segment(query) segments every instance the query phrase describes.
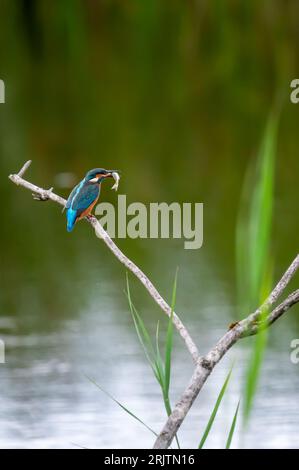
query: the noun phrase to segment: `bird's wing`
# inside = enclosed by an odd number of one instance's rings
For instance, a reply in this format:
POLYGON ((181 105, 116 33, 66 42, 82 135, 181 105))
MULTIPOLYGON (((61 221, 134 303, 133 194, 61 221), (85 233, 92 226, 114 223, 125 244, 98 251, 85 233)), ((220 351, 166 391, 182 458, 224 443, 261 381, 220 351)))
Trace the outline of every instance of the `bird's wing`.
POLYGON ((97 199, 99 195, 100 189, 98 184, 86 185, 86 184, 79 188, 79 189, 77 193, 75 191, 72 201, 71 206, 73 210, 76 210, 78 215, 79 215, 84 211, 90 207, 93 202, 97 199))
POLYGON ((66 203, 65 208, 68 209, 69 209, 71 205, 75 195, 79 191, 81 183, 80 183, 74 187, 69 196, 66 203))

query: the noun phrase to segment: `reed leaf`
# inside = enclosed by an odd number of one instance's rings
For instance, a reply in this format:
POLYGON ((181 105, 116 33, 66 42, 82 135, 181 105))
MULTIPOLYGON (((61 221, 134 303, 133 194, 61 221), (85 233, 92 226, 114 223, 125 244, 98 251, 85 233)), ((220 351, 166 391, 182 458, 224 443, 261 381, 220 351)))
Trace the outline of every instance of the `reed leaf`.
MULTIPOLYGON (((155 338, 155 347, 153 344, 149 334, 143 321, 132 301, 130 290, 128 275, 126 275, 126 295, 128 299, 129 306, 138 338, 141 344, 146 357, 151 367, 155 377, 160 386, 164 404, 167 415, 169 416, 172 411, 170 401, 169 393, 171 374, 171 360, 173 345, 173 314, 176 300, 177 280, 177 271, 176 273, 172 293, 171 313, 168 322, 166 337, 164 363, 160 352, 159 339, 159 321, 157 324, 155 338)), ((179 449, 180 447, 177 436, 175 438, 179 449)))
POLYGON ((228 449, 230 448, 233 437, 235 430, 237 419, 239 411, 240 400, 237 405, 237 406, 232 422, 229 433, 228 438, 226 444, 226 449, 228 449))
POLYGON ((232 368, 231 368, 226 378, 218 396, 215 404, 211 414, 209 420, 202 437, 198 447, 200 449, 202 449, 207 439, 213 424, 219 408, 225 393, 231 376, 232 370, 232 368))
POLYGON ((170 383, 171 369, 171 358, 173 346, 173 314, 175 306, 176 300, 177 285, 177 281, 178 269, 176 271, 173 287, 171 306, 171 314, 169 318, 167 332, 166 340, 165 355, 165 388, 168 395, 170 383))
POLYGON ((128 414, 136 420, 152 433, 156 436, 158 436, 158 434, 142 420, 135 414, 116 399, 108 392, 99 385, 95 380, 91 378, 86 375, 86 378, 91 382, 100 390, 113 401, 122 409, 128 414))
MULTIPOLYGON (((239 303, 245 312, 254 310, 269 294, 272 284, 272 262, 270 252, 274 197, 274 186, 278 113, 272 113, 269 118, 256 162, 249 167, 244 184, 236 236, 237 272, 239 303)), ((244 407, 244 415, 247 420, 249 416, 257 386, 267 340, 267 333, 265 329, 259 331, 255 339, 246 376, 244 407)), ((266 317, 267 312, 263 312, 263 318, 258 319, 262 322, 266 317)))

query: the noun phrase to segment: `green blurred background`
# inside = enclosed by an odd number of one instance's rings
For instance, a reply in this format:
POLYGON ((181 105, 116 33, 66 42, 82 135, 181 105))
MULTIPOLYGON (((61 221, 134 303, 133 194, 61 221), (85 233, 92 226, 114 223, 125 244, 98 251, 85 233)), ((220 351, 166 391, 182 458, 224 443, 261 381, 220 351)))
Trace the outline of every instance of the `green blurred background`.
MULTIPOLYGON (((93 377, 158 431, 165 417, 158 389, 145 362, 133 329, 123 289, 125 285, 125 270, 93 235, 86 223, 78 224, 72 235, 66 233, 65 220, 58 205, 34 203, 29 192, 12 185, 6 176, 17 171, 28 158, 34 160, 26 177, 42 187, 54 186, 58 193, 67 197, 71 185, 80 180, 87 170, 97 166, 122 169, 119 193, 127 195, 127 202, 204 202, 204 245, 199 251, 184 250, 182 240, 120 240, 116 242, 149 276, 169 300, 175 269, 179 266, 177 311, 193 333, 202 352, 207 351, 231 322, 243 315, 236 306, 235 245, 236 220, 246 169, 257 153, 271 108, 277 99, 282 103, 278 139, 274 221, 272 249, 276 279, 298 252, 298 105, 290 104, 290 81, 299 76, 299 4, 294 0, 211 1, 148 0, 0 0, 0 77, 6 84, 6 104, 0 105, 1 241, 0 337, 6 342, 6 365, 0 365, 1 447, 150 447, 154 438, 87 381, 85 374, 93 377)), ((234 445, 258 447, 297 447, 299 366, 290 363, 290 341, 299 335, 298 307, 272 329, 252 422, 244 435, 234 445)), ((215 372, 181 430, 183 446, 195 446, 226 370, 224 362, 215 372)), ((223 446, 223 429, 229 423, 242 386, 242 376, 250 339, 230 354, 239 357, 235 382, 209 443, 210 447, 223 446)), ((179 338, 176 343, 172 399, 177 399, 189 379, 193 367, 179 338)), ((133 281, 133 296, 150 329, 162 315, 141 287, 133 281)), ((102 200, 117 201, 107 185, 102 191, 102 200)))

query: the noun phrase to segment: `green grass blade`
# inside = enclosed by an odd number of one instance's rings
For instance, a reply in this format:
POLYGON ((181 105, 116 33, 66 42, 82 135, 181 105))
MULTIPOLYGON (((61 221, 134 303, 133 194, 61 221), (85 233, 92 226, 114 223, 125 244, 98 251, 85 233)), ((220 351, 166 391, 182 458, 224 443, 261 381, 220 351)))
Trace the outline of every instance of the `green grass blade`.
MULTIPOLYGON (((260 328, 255 338, 254 342, 254 346, 251 355, 246 376, 245 392, 244 403, 244 414, 245 422, 248 420, 253 403, 256 392, 258 382, 265 352, 267 341, 268 332, 266 328, 260 328)), ((267 312, 264 312, 260 318, 261 324, 263 324, 267 317, 267 312)))
POLYGON ((132 301, 130 291, 129 280, 126 272, 126 286, 127 288, 126 293, 129 305, 130 310, 136 331, 139 341, 144 351, 146 357, 148 361, 152 368, 154 368, 154 363, 155 353, 150 336, 146 328, 144 323, 132 301))
POLYGON ((198 447, 200 449, 202 449, 207 438, 210 432, 211 428, 213 424, 218 411, 220 405, 228 385, 231 375, 232 371, 232 367, 228 374, 222 387, 216 401, 215 405, 211 414, 209 420, 202 437, 198 447))
MULTIPOLYGON (((130 309, 136 332, 140 343, 143 349, 145 355, 151 367, 156 379, 163 390, 164 374, 162 361, 160 355, 155 350, 148 332, 142 319, 132 301, 131 296, 129 282, 127 272, 126 274, 126 282, 127 288, 126 293, 128 300, 130 309)), ((159 324, 158 322, 157 329, 158 333, 159 324)), ((157 338, 156 341, 157 344, 157 338)))
MULTIPOLYGON (((268 331, 264 326, 267 319, 268 311, 266 308, 260 315, 258 332, 254 340, 254 344, 249 363, 246 379, 246 383, 244 405, 244 414, 245 422, 248 420, 255 396, 265 351, 267 343, 268 331)), ((272 281, 272 270, 269 270, 264 286, 262 286, 262 297, 266 297, 271 289, 272 281)))
POLYGON ((156 345, 156 349, 155 364, 158 376, 160 377, 159 383, 162 389, 162 392, 165 388, 165 378, 164 367, 160 351, 159 344, 159 320, 157 323, 155 339, 156 345))
POLYGON ((148 342, 147 334, 148 336, 148 334, 144 324, 142 320, 137 311, 134 308, 132 316, 134 324, 139 341, 142 346, 145 355, 148 361, 152 368, 154 367, 154 362, 151 356, 153 355, 152 350, 152 346, 151 342, 148 342))
MULTIPOLYGON (((249 258, 250 262, 249 266, 250 284, 250 301, 252 306, 262 302, 267 296, 271 290, 272 284, 272 273, 270 257, 270 249, 274 194, 275 158, 276 137, 277 131, 278 121, 276 116, 272 115, 269 120, 260 152, 258 163, 259 164, 258 171, 259 177, 254 191, 250 217, 249 236, 249 258)), ((244 414, 245 422, 248 421, 256 392, 266 346, 267 342, 267 329, 261 329, 255 338, 254 345, 248 367, 246 382, 244 405, 244 414)), ((264 311, 260 319, 261 323, 265 320, 268 312, 264 311)))
POLYGON ((278 121, 277 115, 270 116, 262 143, 255 166, 250 165, 246 177, 241 198, 241 202, 236 233, 237 274, 239 302, 246 311, 254 309, 263 300, 261 290, 263 284, 269 267, 271 232, 273 210, 274 192, 275 160, 275 152, 278 121))
POLYGON ((264 351, 266 346, 266 329, 264 329, 259 333, 258 333, 256 338, 255 345, 252 356, 250 359, 246 380, 246 384, 244 406, 244 416, 246 422, 249 417, 253 402, 256 391, 262 363, 264 355, 264 351))
POLYGON ((169 318, 166 338, 165 357, 165 389, 168 395, 170 385, 171 369, 171 360, 173 345, 173 314, 175 306, 176 300, 177 284, 177 280, 178 270, 176 270, 172 293, 171 312, 170 318, 169 318))
MULTIPOLYGON (((173 288, 172 297, 171 314, 168 323, 165 348, 165 363, 163 363, 159 345, 159 321, 157 324, 155 338, 155 348, 153 345, 149 334, 142 319, 132 301, 128 276, 126 272, 126 297, 127 295, 130 310, 139 341, 141 344, 146 357, 161 388, 164 405, 168 416, 172 413, 169 396, 170 379, 171 373, 171 358, 173 346, 173 314, 176 298, 177 272, 176 274, 173 288)), ((179 449, 180 447, 177 436, 175 438, 179 449)), ((119 402, 117 403, 123 407, 119 402)))
MULTIPOLYGON (((272 113, 269 118, 260 148, 255 166, 250 166, 244 185, 236 236, 237 268, 237 274, 239 303, 245 312, 251 311, 263 302, 271 290, 272 282, 272 261, 270 255, 271 233, 273 213, 276 147, 278 124, 278 113, 272 113)), ((243 408, 245 421, 248 419, 256 391, 264 354, 267 342, 267 333, 264 329, 259 331, 254 342, 246 376, 244 404, 243 408)), ((264 320, 266 316, 260 320, 264 320)))
MULTIPOLYGON (((170 401, 169 393, 171 373, 171 360, 173 345, 173 314, 176 300, 177 280, 177 270, 174 281, 172 293, 171 314, 169 318, 166 336, 165 353, 165 359, 164 366, 162 359, 159 347, 159 324, 158 322, 156 333, 156 349, 157 367, 160 372, 161 382, 160 382, 163 398, 165 409, 169 417, 172 411, 170 401)), ((178 448, 180 448, 179 440, 176 434, 175 438, 178 448)))
POLYGON ((138 417, 135 414, 122 404, 116 399, 108 392, 104 389, 94 380, 86 375, 86 378, 98 388, 107 396, 113 401, 122 409, 128 414, 136 420, 152 433, 156 436, 158 436, 158 434, 143 421, 138 417))
POLYGON ((239 411, 240 400, 237 405, 237 406, 233 419, 230 429, 228 437, 226 444, 226 449, 228 449, 230 448, 233 437, 235 430, 237 419, 239 411))
POLYGON ((252 306, 256 306, 256 302, 264 300, 261 296, 261 290, 269 265, 272 219, 273 213, 274 187, 276 147, 276 138, 278 122, 276 115, 271 115, 267 126, 261 148, 258 157, 258 164, 256 174, 257 181, 254 185, 249 217, 249 262, 250 290, 252 306))

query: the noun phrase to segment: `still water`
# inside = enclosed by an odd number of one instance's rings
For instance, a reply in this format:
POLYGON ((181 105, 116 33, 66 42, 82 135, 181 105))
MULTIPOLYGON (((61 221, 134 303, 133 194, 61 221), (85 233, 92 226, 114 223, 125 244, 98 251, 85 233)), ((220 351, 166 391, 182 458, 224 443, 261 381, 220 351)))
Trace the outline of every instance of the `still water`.
MULTIPOLYGON (((1 316, 1 336, 6 342, 6 364, 0 366, 1 388, 1 417, 0 440, 2 448, 75 448, 79 446, 90 448, 117 448, 152 447, 154 436, 125 412, 88 379, 94 380, 156 431, 161 428, 165 416, 159 388, 145 359, 137 338, 122 289, 125 285, 125 273, 111 257, 104 245, 96 241, 93 256, 79 272, 73 272, 69 295, 83 299, 79 307, 60 317, 59 311, 53 312, 49 318, 44 310, 23 310, 24 318, 1 316)), ((261 380, 250 425, 245 429, 239 424, 232 447, 285 448, 298 448, 298 433, 299 410, 297 402, 299 382, 298 366, 290 362, 290 343, 294 336, 292 322, 294 311, 272 328, 261 380)), ((177 307, 202 352, 206 352, 223 332, 234 317, 232 286, 226 279, 226 270, 212 265, 212 257, 205 260, 203 254, 186 252, 181 255, 177 307)), ((251 338, 232 350, 211 376, 182 427, 179 436, 183 447, 196 447, 215 401, 232 361, 236 360, 232 379, 206 447, 224 447, 230 425, 238 400, 242 397, 243 379, 251 338)), ((151 260, 146 263, 147 272, 162 285, 162 293, 170 298, 173 273, 169 269, 174 263, 179 247, 167 241, 155 250, 153 241, 150 247, 151 260), (164 255, 163 269, 159 262, 162 248, 164 255)), ((180 395, 192 374, 192 364, 180 338, 176 338, 175 345, 171 394, 174 402, 180 395)), ((162 315, 136 282, 131 282, 136 305, 146 306, 139 310, 153 334, 156 322, 161 317, 161 343, 162 347, 165 328, 162 315)), ((31 294, 38 296, 40 271, 27 287, 31 294)), ((55 305, 55 290, 49 294, 55 305)), ((77 226, 75 233, 85 228, 77 226)))

